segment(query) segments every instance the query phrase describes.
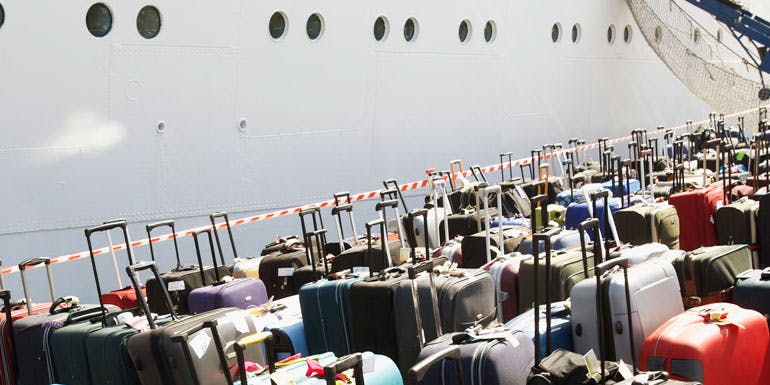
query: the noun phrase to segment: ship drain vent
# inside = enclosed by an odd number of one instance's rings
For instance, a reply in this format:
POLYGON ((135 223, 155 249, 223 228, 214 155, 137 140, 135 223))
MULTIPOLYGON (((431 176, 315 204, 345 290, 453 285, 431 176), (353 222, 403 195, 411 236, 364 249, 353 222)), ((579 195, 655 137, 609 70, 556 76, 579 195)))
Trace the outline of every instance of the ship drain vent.
POLYGON ((694 94, 716 111, 730 113, 762 105, 757 95, 762 87, 758 74, 759 70, 741 54, 724 44, 721 40, 729 40, 713 34, 701 25, 673 0, 626 0, 641 33, 649 45, 667 66, 688 88, 694 94))

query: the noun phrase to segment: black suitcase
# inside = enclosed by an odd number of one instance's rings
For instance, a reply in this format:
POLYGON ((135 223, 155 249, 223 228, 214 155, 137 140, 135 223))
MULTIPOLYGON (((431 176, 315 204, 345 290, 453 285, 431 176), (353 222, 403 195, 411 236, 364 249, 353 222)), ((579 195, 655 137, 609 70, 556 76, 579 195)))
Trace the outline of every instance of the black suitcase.
POLYGON ((161 275, 161 281, 157 281, 153 276, 146 281, 147 300, 151 311, 157 313, 163 313, 167 311, 163 295, 163 289, 159 286, 164 285, 169 292, 173 303, 175 312, 179 314, 189 314, 188 296, 192 290, 205 286, 207 282, 216 282, 218 277, 223 277, 230 274, 229 269, 225 266, 212 267, 207 265, 201 270, 198 265, 185 265, 181 263, 175 229, 175 225, 173 219, 146 225, 152 261, 156 262, 151 233, 154 228, 169 226, 173 236, 174 248, 177 264, 172 270, 161 275))

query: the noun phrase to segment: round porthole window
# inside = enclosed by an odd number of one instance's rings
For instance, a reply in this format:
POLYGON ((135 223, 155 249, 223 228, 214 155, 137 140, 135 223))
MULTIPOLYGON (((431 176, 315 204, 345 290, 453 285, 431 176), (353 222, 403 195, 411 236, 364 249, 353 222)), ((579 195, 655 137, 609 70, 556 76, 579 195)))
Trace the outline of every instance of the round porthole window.
POLYGON ((632 32, 633 34, 632 28, 630 25, 626 25, 624 29, 624 40, 626 43, 630 43, 632 39, 632 32))
POLYGON ((319 38, 323 31, 324 26, 323 19, 318 13, 313 13, 308 19, 306 25, 306 29, 307 35, 311 40, 315 40, 319 38))
POLYGON ((556 22, 558 23, 553 24, 552 28, 551 35, 552 42, 556 43, 560 41, 561 37, 561 27, 560 23, 556 22))
POLYGON ((470 40, 471 32, 471 25, 469 20, 463 20, 460 24, 458 29, 458 33, 460 41, 464 43, 468 42, 470 40))
POLYGON ((581 35, 582 30, 580 24, 574 24, 572 28, 571 34, 572 42, 575 43, 579 42, 581 35))
POLYGON ((484 31, 484 37, 486 42, 490 43, 495 40, 496 36, 496 25, 494 21, 491 20, 486 23, 484 31))
POLYGON ((418 31, 418 26, 417 21, 413 18, 408 18, 404 25, 404 37, 407 42, 410 42, 416 39, 418 31))
POLYGON ((376 41, 381 42, 387 37, 389 29, 389 24, 387 20, 384 16, 379 16, 375 21, 373 28, 373 35, 376 41))
POLYGON ((277 40, 281 38, 285 35, 287 22, 286 17, 282 12, 275 12, 271 17, 269 21, 269 33, 272 38, 277 40))
POLYGON ((0 28, 3 26, 4 22, 5 15, 3 6, 0 3, 0 28))
POLYGON ((86 15, 86 24, 89 31, 94 37, 101 37, 105 36, 110 32, 112 25, 112 15, 110 10, 104 3, 96 3, 89 8, 86 15))
POLYGON ((654 40, 656 43, 660 43, 662 39, 662 29, 660 26, 656 26, 655 30, 654 31, 654 40))
POLYGON ((147 39, 151 39, 155 37, 159 34, 161 26, 161 17, 157 8, 153 6, 145 6, 138 13, 136 22, 137 30, 141 36, 147 39))
POLYGON ((615 27, 612 23, 608 28, 607 33, 607 39, 608 43, 613 44, 614 44, 615 40, 616 32, 615 27))

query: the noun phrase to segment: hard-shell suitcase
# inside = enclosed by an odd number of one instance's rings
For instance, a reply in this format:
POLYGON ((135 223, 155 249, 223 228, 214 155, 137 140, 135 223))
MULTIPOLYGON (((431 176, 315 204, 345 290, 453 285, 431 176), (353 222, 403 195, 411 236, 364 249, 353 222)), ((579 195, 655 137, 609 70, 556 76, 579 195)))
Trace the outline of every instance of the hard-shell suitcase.
MULTIPOLYGON (((425 344, 425 335, 423 327, 430 323, 424 322, 420 316, 424 313, 422 307, 425 303, 415 290, 413 294, 413 316, 417 326, 413 335, 422 348, 415 362, 420 362, 451 346, 459 347, 462 381, 458 376, 456 368, 449 366, 433 366, 424 373, 422 384, 454 384, 465 383, 497 385, 524 385, 526 372, 533 362, 533 347, 530 337, 521 331, 500 328, 499 332, 486 338, 477 338, 466 332, 456 332, 442 335, 440 324, 435 325, 440 337, 425 344)), ((429 280, 432 275, 432 260, 411 268, 408 273, 411 279, 415 280, 421 271, 427 271, 429 280)), ((440 312, 435 301, 432 308, 434 314, 440 312)), ((436 291, 432 290, 432 296, 436 298, 436 291)))
POLYGON ((297 354, 306 357, 311 356, 308 348, 303 319, 301 314, 299 295, 281 298, 273 302, 269 302, 258 307, 247 310, 250 315, 255 318, 255 322, 257 329, 272 333, 274 337, 274 342, 282 351, 277 358, 281 360, 297 354))
MULTIPOLYGON (((574 248, 580 246, 580 238, 577 231, 573 230, 564 230, 551 233, 551 244, 552 250, 558 250, 574 248)), ((544 194, 531 197, 531 205, 535 214, 540 213, 541 221, 531 221, 533 233, 544 231, 548 226, 542 224, 548 222, 545 212, 538 210, 534 210, 539 204, 543 204, 547 198, 544 194)), ((533 250, 533 236, 525 236, 522 240, 519 246, 519 251, 523 254, 532 254, 533 250)))
POLYGON ((519 253, 512 253, 495 258, 493 261, 483 266, 483 269, 489 271, 495 281, 497 290, 498 321, 503 322, 509 321, 519 314, 518 296, 519 298, 519 272, 521 260, 527 257, 519 253))
POLYGON ((673 267, 668 261, 653 259, 622 271, 608 269, 610 265, 627 267, 628 258, 613 258, 597 267, 597 271, 606 271, 598 280, 591 279, 583 281, 574 287, 571 294, 573 337, 575 352, 583 354, 592 349, 603 358, 609 360, 622 360, 631 363, 634 357, 638 358, 638 351, 632 351, 629 334, 633 333, 633 345, 638 349, 646 337, 654 332, 656 328, 672 317, 682 312, 683 308, 682 303, 676 300, 680 292, 678 281, 673 267), (634 328, 629 333, 628 314, 629 305, 631 310, 634 328), (605 327, 599 327, 596 319, 600 319, 605 327))
POLYGON ((664 370, 670 373, 672 378, 689 381, 697 381, 705 385, 742 384, 765 384, 767 379, 761 379, 762 374, 766 369, 766 353, 769 339, 767 321, 760 313, 728 303, 714 303, 686 310, 667 321, 645 339, 639 359, 641 370, 664 370))
POLYGON ((770 298, 770 268, 766 268, 761 270, 749 270, 740 274, 736 277, 736 281, 733 294, 733 302, 743 308, 757 311, 770 320, 770 301, 767 299, 770 298))
POLYGON ((716 302, 732 301, 732 292, 737 276, 746 271, 752 269, 752 255, 747 245, 725 245, 700 248, 687 253, 674 260, 673 264, 678 276, 686 308, 716 302))
POLYGON ((203 234, 207 236, 217 281, 210 286, 204 286, 191 291, 188 297, 189 310, 191 314, 197 314, 219 308, 234 307, 244 309, 265 303, 268 299, 266 287, 259 278, 240 278, 229 280, 225 280, 218 276, 216 256, 211 228, 205 228, 192 232, 200 269, 203 270, 203 264, 199 237, 203 234))
POLYGON ((656 242, 662 243, 673 249, 679 249, 680 219, 675 208, 668 205, 656 205, 638 204, 620 210, 615 212, 614 217, 619 237, 621 241, 635 245, 642 245, 647 243, 656 242))
POLYGON ((715 185, 710 186, 685 192, 674 194, 669 198, 669 203, 676 208, 679 218, 687 218, 687 226, 680 226, 680 247, 682 250, 689 251, 705 246, 712 246, 717 244, 717 239, 716 228, 714 224, 714 216, 716 212, 718 203, 723 201, 723 190, 721 186, 715 185))
POLYGON ((169 220, 146 225, 147 232, 152 260, 156 261, 151 233, 153 229, 166 226, 171 228, 177 265, 172 270, 161 275, 162 281, 156 281, 153 276, 146 281, 146 290, 148 303, 152 312, 161 313, 167 311, 160 285, 165 285, 171 296, 175 311, 179 314, 189 314, 188 295, 193 290, 205 286, 207 282, 214 282, 218 280, 217 276, 222 277, 228 275, 229 271, 226 266, 219 266, 215 269, 209 265, 201 268, 197 265, 182 265, 180 258, 174 220, 169 220))
POLYGON ((330 351, 340 356, 352 353, 353 349, 350 301, 350 289, 353 284, 363 279, 363 275, 348 274, 340 274, 336 278, 331 276, 325 279, 304 285, 300 290, 299 297, 303 319, 308 321, 304 323, 305 332, 309 353, 314 354, 330 351))

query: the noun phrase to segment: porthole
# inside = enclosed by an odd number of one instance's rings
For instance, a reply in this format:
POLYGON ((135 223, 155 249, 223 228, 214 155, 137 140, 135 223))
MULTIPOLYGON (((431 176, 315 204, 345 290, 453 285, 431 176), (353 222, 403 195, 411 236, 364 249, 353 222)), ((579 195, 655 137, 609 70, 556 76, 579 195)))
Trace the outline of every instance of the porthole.
POLYGON ((656 26, 655 30, 654 31, 654 40, 656 43, 660 43, 662 39, 662 29, 660 26, 656 26))
POLYGON ((471 25, 469 20, 463 20, 460 24, 458 29, 458 33, 460 41, 464 43, 468 42, 470 40, 471 32, 471 25))
POLYGON ((630 43, 632 39, 633 36, 632 35, 633 33, 632 28, 630 25, 626 25, 624 29, 624 40, 626 43, 630 43))
POLYGON ((551 38, 554 43, 556 43, 560 41, 561 37, 561 27, 560 23, 556 22, 558 23, 553 24, 551 34, 551 38))
POLYGON ((490 43, 494 41, 496 37, 496 25, 494 21, 491 20, 486 23, 484 31, 484 37, 486 42, 490 43))
POLYGON ((104 3, 96 3, 89 8, 86 15, 86 22, 87 28, 92 35, 96 37, 104 37, 110 32, 112 25, 112 15, 110 10, 104 3))
POLYGON ((282 12, 274 12, 269 21, 269 33, 272 38, 277 40, 281 38, 285 35, 287 22, 286 17, 282 12))
POLYGON ((3 6, 0 3, 0 28, 3 26, 4 22, 5 15, 3 6))
POLYGON ((379 16, 375 21, 373 28, 373 34, 376 41, 383 41, 387 37, 389 30, 389 24, 387 18, 383 16, 379 16))
POLYGON ((306 25, 306 29, 307 35, 311 40, 315 40, 319 38, 323 32, 324 25, 322 17, 317 13, 313 13, 308 19, 306 25))
POLYGON ((581 28, 580 24, 575 24, 573 25, 571 33, 572 42, 575 43, 579 42, 581 35, 581 28))
POLYGON ((418 26, 417 21, 413 18, 408 18, 404 25, 404 37, 407 42, 410 42, 416 39, 418 31, 418 26))
POLYGON ((700 42, 701 38, 701 30, 696 28, 693 33, 693 42, 696 43, 696 44, 700 42))
POLYGON ((145 6, 138 13, 136 21, 137 30, 141 36, 147 39, 152 39, 158 35, 161 27, 161 17, 157 8, 153 6, 145 6))
POLYGON ((607 39, 608 43, 613 44, 614 44, 616 37, 616 32, 614 24, 612 24, 608 27, 607 34, 607 39))

